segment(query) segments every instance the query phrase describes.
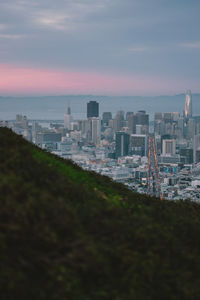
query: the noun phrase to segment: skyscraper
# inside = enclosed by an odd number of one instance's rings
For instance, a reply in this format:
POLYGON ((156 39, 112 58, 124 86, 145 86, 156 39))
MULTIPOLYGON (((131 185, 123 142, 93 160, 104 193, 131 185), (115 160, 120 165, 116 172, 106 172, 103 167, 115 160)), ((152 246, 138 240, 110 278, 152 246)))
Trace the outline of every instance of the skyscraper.
POLYGON ((115 132, 116 130, 116 132, 121 130, 124 124, 124 111, 120 110, 120 112, 119 110, 113 120, 113 128, 115 132))
POLYGON ((103 125, 104 125, 108 126, 109 124, 109 122, 112 118, 112 113, 110 112, 104 112, 102 118, 103 125))
POLYGON ((96 145, 100 144, 100 134, 101 136, 100 127, 100 119, 98 118, 94 118, 96 117, 90 119, 91 125, 91 142, 96 145))
POLYGON ((87 118, 90 118, 94 117, 98 118, 99 116, 99 103, 95 101, 91 101, 87 103, 87 118))
POLYGON ((187 117, 187 119, 192 117, 192 97, 191 92, 189 89, 186 93, 185 100, 185 106, 184 113, 186 119, 187 117))
POLYGON ((164 126, 163 125, 163 114, 160 112, 155 112, 154 117, 154 131, 155 135, 161 135, 163 131, 164 130, 162 130, 164 126))
POLYGON ((68 130, 71 130, 71 125, 72 119, 70 106, 68 103, 67 111, 65 115, 64 116, 64 128, 68 130))
POLYGON ((140 133, 144 134, 148 134, 149 132, 149 115, 145 113, 147 112, 142 110, 140 111, 138 111, 134 116, 134 120, 135 118, 134 124, 133 133, 136 133, 136 125, 142 125, 142 132, 140 133))
POLYGON ((120 132, 116 132, 116 158, 123 156, 124 156, 128 155, 129 151, 130 137, 130 135, 129 134, 125 132, 119 131, 120 132))
POLYGON ((146 156, 147 148, 147 137, 146 135, 136 134, 131 134, 130 137, 130 152, 133 156, 134 155, 146 156))

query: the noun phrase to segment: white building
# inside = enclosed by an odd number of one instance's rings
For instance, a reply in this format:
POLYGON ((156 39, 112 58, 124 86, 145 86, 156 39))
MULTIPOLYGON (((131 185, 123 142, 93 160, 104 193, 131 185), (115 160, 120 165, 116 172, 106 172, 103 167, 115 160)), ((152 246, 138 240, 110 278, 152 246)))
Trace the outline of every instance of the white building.
POLYGON ((64 116, 64 128, 68 130, 71 130, 71 125, 72 119, 70 106, 68 105, 66 114, 64 116))
POLYGON ((163 141, 162 148, 162 152, 163 156, 174 156, 176 153, 176 140, 174 139, 164 139, 163 141))
POLYGON ((99 145, 100 144, 100 140, 101 128, 100 118, 99 118, 94 117, 90 119, 91 121, 91 142, 95 144, 95 145, 99 145))

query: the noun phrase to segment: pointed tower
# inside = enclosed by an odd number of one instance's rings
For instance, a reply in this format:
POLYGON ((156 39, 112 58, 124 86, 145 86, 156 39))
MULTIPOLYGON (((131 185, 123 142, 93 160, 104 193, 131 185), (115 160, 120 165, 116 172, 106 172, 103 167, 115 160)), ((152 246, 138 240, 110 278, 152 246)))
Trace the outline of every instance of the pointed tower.
POLYGON ((71 113, 70 102, 68 100, 67 110, 67 114, 70 115, 71 115, 71 113))
POLYGON ((71 111, 70 104, 68 101, 67 110, 64 116, 64 128, 68 130, 71 130, 71 124, 72 120, 71 111))
POLYGON ((191 92, 189 89, 186 93, 185 102, 184 115, 186 119, 188 119, 192 117, 192 97, 191 92))

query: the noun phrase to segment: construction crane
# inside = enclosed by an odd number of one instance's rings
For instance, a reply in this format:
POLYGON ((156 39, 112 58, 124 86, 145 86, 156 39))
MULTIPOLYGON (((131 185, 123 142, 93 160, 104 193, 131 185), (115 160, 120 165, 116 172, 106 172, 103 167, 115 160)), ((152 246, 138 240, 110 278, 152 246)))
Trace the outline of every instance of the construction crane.
POLYGON ((155 142, 155 137, 153 136, 149 136, 148 143, 148 170, 147 175, 148 173, 147 184, 147 191, 148 195, 155 196, 161 199, 162 201, 162 197, 160 183, 160 178, 159 173, 157 156, 155 142))

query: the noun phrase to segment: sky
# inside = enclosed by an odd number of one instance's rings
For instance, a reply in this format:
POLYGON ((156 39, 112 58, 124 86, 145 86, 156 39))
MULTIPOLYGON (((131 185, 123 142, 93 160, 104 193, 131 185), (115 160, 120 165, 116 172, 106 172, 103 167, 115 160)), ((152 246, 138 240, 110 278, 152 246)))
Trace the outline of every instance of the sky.
POLYGON ((19 95, 35 95, 82 94, 117 95, 159 95, 181 93, 190 88, 194 94, 200 92, 200 16, 200 0, 56 0, 0 0, 0 94, 19 95))

